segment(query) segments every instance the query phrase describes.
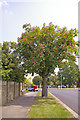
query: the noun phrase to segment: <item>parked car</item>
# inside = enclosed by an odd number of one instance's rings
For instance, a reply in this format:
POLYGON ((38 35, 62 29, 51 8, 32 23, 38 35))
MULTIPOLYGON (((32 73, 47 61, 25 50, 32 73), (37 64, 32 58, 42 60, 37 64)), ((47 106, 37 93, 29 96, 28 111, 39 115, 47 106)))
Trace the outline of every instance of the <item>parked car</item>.
POLYGON ((62 88, 66 88, 67 87, 63 85, 62 88))
POLYGON ((58 88, 61 88, 61 86, 58 86, 58 88))
POLYGON ((26 89, 29 91, 38 91, 38 87, 36 86, 31 86, 26 89))
POLYGON ((31 86, 26 89, 29 91, 33 91, 34 87, 32 86, 31 86))
MULTIPOLYGON (((66 88, 66 86, 62 85, 62 88, 66 88)), ((58 86, 58 88, 61 88, 61 86, 58 86)))
POLYGON ((51 86, 47 85, 47 88, 51 88, 51 86))
MULTIPOLYGON (((51 88, 51 86, 47 85, 47 88, 51 88)), ((43 86, 40 87, 43 88, 43 86)))
POLYGON ((38 86, 34 86, 33 92, 34 91, 38 91, 38 86))

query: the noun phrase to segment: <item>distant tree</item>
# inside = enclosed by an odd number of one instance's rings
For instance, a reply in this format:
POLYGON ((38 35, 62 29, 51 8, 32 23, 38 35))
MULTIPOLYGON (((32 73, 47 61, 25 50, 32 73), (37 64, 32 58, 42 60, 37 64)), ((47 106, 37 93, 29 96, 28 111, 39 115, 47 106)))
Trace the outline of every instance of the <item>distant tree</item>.
MULTIPOLYGON (((74 85, 75 85, 75 84, 78 80, 78 65, 75 64, 77 63, 70 61, 67 63, 66 62, 64 66, 62 66, 63 71, 62 72, 62 81, 64 85, 67 85, 68 83, 69 87, 70 87, 74 85)), ((61 74, 59 71, 58 75, 58 79, 60 82, 61 78, 61 74)))
POLYGON ((50 79, 53 83, 53 85, 57 85, 57 82, 56 84, 58 77, 55 73, 53 77, 51 74, 50 79))
POLYGON ((77 87, 80 87, 80 71, 78 71, 78 76, 77 87))
POLYGON ((47 83, 47 85, 51 85, 52 84, 50 78, 48 78, 47 83))
POLYGON ((43 81, 42 96, 43 97, 47 97, 47 81, 50 74, 54 72, 54 70, 57 66, 60 67, 65 64, 64 63, 63 60, 66 59, 66 61, 70 59, 74 62, 76 57, 73 54, 73 53, 77 55, 77 50, 78 50, 76 46, 76 41, 75 43, 74 37, 77 36, 78 32, 76 29, 72 29, 68 30, 67 29, 66 27, 60 28, 59 26, 51 24, 50 22, 48 26, 47 27, 44 23, 42 27, 42 28, 37 27, 39 26, 33 27, 29 24, 22 25, 25 30, 24 34, 23 32, 20 38, 18 38, 18 43, 12 44, 11 45, 16 51, 19 55, 19 57, 22 64, 23 61, 23 65, 25 70, 27 69, 27 73, 32 73, 33 76, 35 72, 37 74, 38 74, 42 77, 43 81))
POLYGON ((30 81, 31 77, 28 78, 26 78, 25 81, 25 86, 27 87, 29 87, 34 84, 30 81))
POLYGON ((33 82, 34 84, 40 86, 38 85, 42 84, 42 78, 40 76, 36 76, 33 78, 33 82))

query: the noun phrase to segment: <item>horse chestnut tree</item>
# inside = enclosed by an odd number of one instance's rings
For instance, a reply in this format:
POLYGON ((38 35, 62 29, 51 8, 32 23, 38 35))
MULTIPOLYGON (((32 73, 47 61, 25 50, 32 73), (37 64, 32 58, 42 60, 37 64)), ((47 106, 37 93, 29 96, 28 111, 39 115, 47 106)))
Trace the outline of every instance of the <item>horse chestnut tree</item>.
POLYGON ((18 38, 18 42, 14 44, 12 42, 12 47, 16 49, 15 50, 18 54, 20 62, 22 63, 25 70, 27 70, 27 73, 31 73, 34 74, 34 73, 38 74, 42 77, 43 81, 42 96, 43 98, 43 96, 47 97, 47 81, 50 74, 54 73, 54 70, 57 66, 60 67, 66 63, 61 62, 65 59, 67 63, 67 60, 70 60, 75 61, 76 59, 75 55, 77 55, 78 51, 76 43, 74 39, 75 36, 77 36, 78 32, 76 29, 72 29, 68 30, 67 29, 66 27, 60 28, 59 26, 51 24, 50 22, 48 26, 44 24, 43 24, 42 28, 38 27, 39 26, 33 27, 29 24, 22 25, 25 30, 24 34, 23 32, 20 38, 18 38))

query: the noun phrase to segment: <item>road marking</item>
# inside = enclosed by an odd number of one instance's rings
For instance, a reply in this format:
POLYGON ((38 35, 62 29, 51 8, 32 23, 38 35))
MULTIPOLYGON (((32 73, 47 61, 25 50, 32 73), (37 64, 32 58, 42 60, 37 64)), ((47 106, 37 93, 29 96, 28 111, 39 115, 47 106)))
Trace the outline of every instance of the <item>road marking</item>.
POLYGON ((72 114, 74 117, 79 119, 80 120, 80 116, 78 114, 65 104, 59 99, 51 93, 49 92, 59 103, 63 106, 71 113, 72 113, 72 114))

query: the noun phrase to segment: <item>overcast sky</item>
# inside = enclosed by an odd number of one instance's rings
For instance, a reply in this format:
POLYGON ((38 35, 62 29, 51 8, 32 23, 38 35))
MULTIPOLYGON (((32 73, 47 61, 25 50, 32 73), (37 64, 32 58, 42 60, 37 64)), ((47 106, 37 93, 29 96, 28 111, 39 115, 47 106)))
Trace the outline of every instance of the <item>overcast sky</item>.
MULTIPOLYGON (((55 25, 62 27, 66 26, 69 29, 73 28, 77 28, 78 30, 78 3, 80 0, 1 0, 0 3, 0 31, 1 35, 0 36, 0 41, 2 44, 2 41, 17 41, 17 38, 20 37, 22 32, 24 32, 24 30, 22 28, 23 24, 28 23, 29 23, 33 26, 37 26, 36 25, 41 27, 43 24, 44 23, 49 24, 49 22, 51 22, 55 25)), ((74 39, 77 40, 78 38, 74 39)))

